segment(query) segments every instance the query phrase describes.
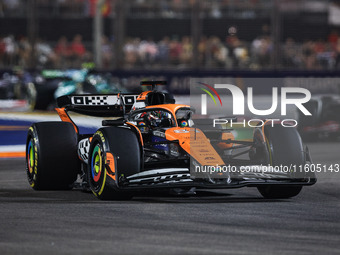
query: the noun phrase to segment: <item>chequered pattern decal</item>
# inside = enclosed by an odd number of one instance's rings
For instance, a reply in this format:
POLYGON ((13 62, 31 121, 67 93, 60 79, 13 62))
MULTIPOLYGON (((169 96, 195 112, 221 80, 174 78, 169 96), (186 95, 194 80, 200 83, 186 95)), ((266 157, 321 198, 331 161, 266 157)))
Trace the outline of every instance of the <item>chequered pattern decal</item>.
POLYGON ((137 96, 138 95, 127 95, 123 96, 123 97, 125 105, 132 105, 136 102, 137 96))
MULTIPOLYGON (((100 106, 115 105, 120 104, 120 100, 117 95, 89 95, 85 96, 73 96, 71 99, 71 103, 74 105, 79 105, 96 106, 100 106)), ((125 105, 133 105, 136 101, 136 99, 138 95, 121 95, 122 100, 124 101, 125 105)))
POLYGON ((113 105, 117 104, 118 100, 118 97, 116 96, 99 95, 95 95, 89 96, 91 95, 87 96, 76 96, 72 97, 72 104, 77 105, 87 105, 91 106, 96 105, 100 106, 113 105))
POLYGON ((88 163, 88 159, 90 147, 90 142, 89 138, 87 138, 82 140, 81 140, 78 145, 78 154, 81 159, 86 163, 88 163))
POLYGON ((87 97, 81 96, 83 97, 75 97, 73 98, 74 102, 74 104, 81 105, 108 105, 107 98, 107 96, 85 96, 87 97))

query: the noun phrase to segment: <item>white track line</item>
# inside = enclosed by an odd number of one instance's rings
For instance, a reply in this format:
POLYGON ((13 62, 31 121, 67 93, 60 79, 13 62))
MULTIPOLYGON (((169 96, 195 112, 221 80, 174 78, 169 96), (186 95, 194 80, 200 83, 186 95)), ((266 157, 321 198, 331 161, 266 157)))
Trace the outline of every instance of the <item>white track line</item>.
POLYGON ((0 146, 0 152, 24 152, 26 148, 25 149, 25 145, 9 145, 7 146, 0 146))

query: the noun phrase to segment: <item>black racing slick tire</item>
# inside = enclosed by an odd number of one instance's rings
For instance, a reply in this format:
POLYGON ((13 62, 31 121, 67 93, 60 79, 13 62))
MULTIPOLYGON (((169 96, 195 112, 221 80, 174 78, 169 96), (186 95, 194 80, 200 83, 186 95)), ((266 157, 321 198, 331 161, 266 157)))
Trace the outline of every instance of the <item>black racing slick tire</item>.
POLYGON ((283 199, 290 198, 296 196, 300 193, 302 189, 301 185, 290 186, 284 185, 265 185, 258 187, 258 189, 261 194, 264 198, 273 199, 283 199))
POLYGON ((26 170, 29 183, 34 190, 64 190, 71 189, 73 184, 77 178, 77 175, 80 171, 80 161, 77 155, 77 135, 72 124, 63 122, 40 122, 32 125, 28 131, 26 146, 26 170))
POLYGON ((140 170, 141 154, 139 142, 135 133, 129 129, 118 127, 106 127, 98 130, 93 137, 91 142, 88 165, 88 174, 89 184, 92 191, 100 200, 127 200, 132 198, 132 194, 119 188, 119 182, 128 176, 139 172, 140 170))
MULTIPOLYGON (((304 165, 306 162, 305 154, 301 138, 296 128, 292 127, 284 127, 280 125, 274 125, 273 128, 270 124, 264 127, 264 132, 267 149, 269 153, 269 164, 273 166, 297 166, 304 165)), ((302 185, 266 185, 258 186, 258 189, 262 196, 266 198, 288 198, 293 197, 299 194, 302 188, 302 185)), ((292 173, 290 168, 290 178, 296 179, 300 178, 292 173)))
POLYGON ((31 111, 38 110, 47 110, 52 103, 55 102, 54 93, 58 87, 60 80, 52 80, 46 82, 42 84, 29 83, 28 86, 28 101, 29 107, 31 111))

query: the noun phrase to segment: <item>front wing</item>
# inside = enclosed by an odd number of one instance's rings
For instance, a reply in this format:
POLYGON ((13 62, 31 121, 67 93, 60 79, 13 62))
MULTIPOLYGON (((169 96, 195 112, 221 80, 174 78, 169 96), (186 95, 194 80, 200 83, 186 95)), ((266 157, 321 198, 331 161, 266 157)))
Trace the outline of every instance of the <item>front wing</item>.
POLYGON ((236 188, 248 186, 273 185, 313 185, 316 181, 315 173, 310 173, 303 178, 295 179, 297 178, 289 178, 286 173, 280 173, 274 172, 270 173, 262 171, 260 166, 253 166, 257 169, 252 173, 249 172, 245 173, 240 172, 236 174, 235 173, 229 178, 213 179, 207 176, 207 178, 191 178, 190 171, 188 168, 167 168, 148 170, 119 180, 118 185, 119 189, 137 189, 160 188, 193 187, 210 189, 215 189, 236 188))

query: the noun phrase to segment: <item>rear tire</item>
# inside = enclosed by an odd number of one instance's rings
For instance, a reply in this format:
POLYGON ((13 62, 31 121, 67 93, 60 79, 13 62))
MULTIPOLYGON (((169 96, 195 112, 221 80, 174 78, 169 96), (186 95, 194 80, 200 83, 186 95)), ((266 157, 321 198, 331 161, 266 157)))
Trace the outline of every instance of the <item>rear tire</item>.
MULTIPOLYGON (((269 153, 269 164, 273 166, 288 166, 295 165, 297 166, 304 165, 306 161, 302 142, 299 134, 295 127, 284 127, 280 125, 275 125, 273 126, 265 126, 264 130, 267 149, 269 153)), ((258 189, 262 196, 266 198, 288 198, 293 197, 299 194, 302 188, 302 185, 263 185, 258 187, 258 189)), ((295 173, 290 172, 289 178, 299 179, 300 177, 295 175, 295 173)))
POLYGON ((88 167, 88 177, 91 190, 100 200, 127 200, 132 198, 132 194, 128 192, 119 189, 118 184, 120 179, 139 172, 140 170, 140 166, 141 154, 138 140, 134 132, 133 133, 130 129, 115 127, 100 128, 95 134, 91 142, 88 167))
POLYGON ((29 182, 32 188, 36 190, 62 190, 71 189, 73 184, 77 177, 77 175, 80 171, 80 162, 77 156, 77 135, 72 124, 61 122, 43 122, 34 124, 29 128, 26 145, 26 170, 29 182))

